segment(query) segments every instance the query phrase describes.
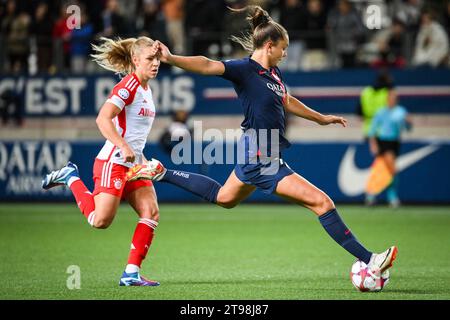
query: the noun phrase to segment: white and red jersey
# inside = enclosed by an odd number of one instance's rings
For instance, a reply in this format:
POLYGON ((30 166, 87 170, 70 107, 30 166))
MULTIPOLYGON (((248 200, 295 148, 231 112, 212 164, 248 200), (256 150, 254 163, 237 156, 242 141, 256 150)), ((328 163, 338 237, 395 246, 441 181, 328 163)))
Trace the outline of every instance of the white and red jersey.
POLYGON ((117 130, 137 156, 134 163, 125 163, 120 149, 108 140, 105 143, 103 147, 97 155, 97 159, 119 164, 129 167, 143 162, 143 150, 155 117, 155 105, 150 87, 144 88, 141 85, 135 73, 125 76, 113 89, 107 101, 117 106, 122 111, 113 120, 117 130))

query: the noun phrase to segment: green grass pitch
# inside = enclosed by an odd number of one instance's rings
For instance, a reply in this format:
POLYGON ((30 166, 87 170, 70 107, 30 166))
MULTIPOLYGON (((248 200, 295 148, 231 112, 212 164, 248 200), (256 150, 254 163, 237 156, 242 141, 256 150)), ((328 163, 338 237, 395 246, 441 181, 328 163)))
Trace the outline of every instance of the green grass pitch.
POLYGON ((96 230, 91 228, 74 204, 0 204, 0 273, 2 281, 0 288, 0 299, 248 299, 450 299, 450 207, 403 207, 394 211, 384 207, 366 208, 358 206, 338 206, 341 215, 358 239, 371 250, 380 251, 395 243, 399 248, 398 258, 391 271, 391 281, 382 293, 359 293, 353 287, 349 278, 349 270, 354 259, 333 241, 322 228, 315 216, 306 209, 293 205, 248 204, 229 210, 209 205, 176 205, 162 204, 160 223, 148 256, 143 265, 142 275, 161 281, 161 287, 124 288, 117 285, 127 259, 131 238, 138 218, 129 206, 122 205, 110 229, 96 230), (80 266, 81 289, 69 290, 66 284, 68 277, 67 268, 72 265, 80 266))

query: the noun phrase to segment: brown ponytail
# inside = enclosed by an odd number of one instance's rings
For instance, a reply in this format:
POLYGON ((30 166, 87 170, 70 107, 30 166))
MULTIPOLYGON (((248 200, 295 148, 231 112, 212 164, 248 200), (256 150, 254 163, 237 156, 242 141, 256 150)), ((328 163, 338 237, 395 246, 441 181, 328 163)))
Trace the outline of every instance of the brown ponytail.
POLYGON ((232 36, 231 40, 241 45, 246 51, 251 52, 263 46, 266 41, 270 40, 275 43, 282 39, 288 41, 288 34, 285 28, 273 20, 266 11, 259 6, 252 5, 241 9, 236 9, 228 8, 234 12, 240 12, 247 11, 248 13, 246 19, 249 23, 251 27, 251 33, 243 34, 240 36, 232 36))

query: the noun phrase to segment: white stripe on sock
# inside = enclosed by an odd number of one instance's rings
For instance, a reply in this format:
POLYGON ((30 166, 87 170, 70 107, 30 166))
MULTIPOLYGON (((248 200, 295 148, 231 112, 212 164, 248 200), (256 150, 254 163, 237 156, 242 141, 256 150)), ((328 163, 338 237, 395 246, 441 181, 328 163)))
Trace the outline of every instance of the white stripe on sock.
POLYGON ((70 189, 71 184, 76 181, 81 179, 78 177, 73 176, 71 177, 70 177, 67 184, 70 189))
POLYGON ((147 218, 141 218, 138 223, 142 223, 148 226, 153 229, 154 229, 158 226, 158 222, 155 221, 147 218))
POLYGON ((87 221, 88 219, 88 223, 92 226, 94 225, 95 217, 95 211, 92 211, 89 215, 87 221))
POLYGON ((140 269, 137 265, 131 264, 127 264, 125 271, 128 274, 135 273, 139 273, 140 269))

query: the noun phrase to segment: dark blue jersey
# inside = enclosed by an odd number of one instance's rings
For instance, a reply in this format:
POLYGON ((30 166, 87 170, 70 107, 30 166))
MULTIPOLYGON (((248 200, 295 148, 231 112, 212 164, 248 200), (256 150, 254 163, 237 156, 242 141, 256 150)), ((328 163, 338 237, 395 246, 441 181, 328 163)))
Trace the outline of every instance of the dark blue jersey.
MULTIPOLYGON (((233 82, 234 88, 243 107, 245 118, 241 125, 242 129, 246 131, 253 128, 258 134, 262 128, 268 130, 267 142, 268 150, 274 149, 270 148, 271 136, 271 129, 278 130, 279 151, 280 151, 290 146, 289 141, 285 138, 286 122, 284 103, 287 94, 285 85, 283 84, 280 70, 276 67, 268 69, 263 68, 259 63, 249 58, 242 59, 222 61, 225 66, 225 71, 222 77, 233 82)), ((262 141, 258 140, 258 148, 262 141)), ((262 138, 261 133, 257 137, 262 138)))

